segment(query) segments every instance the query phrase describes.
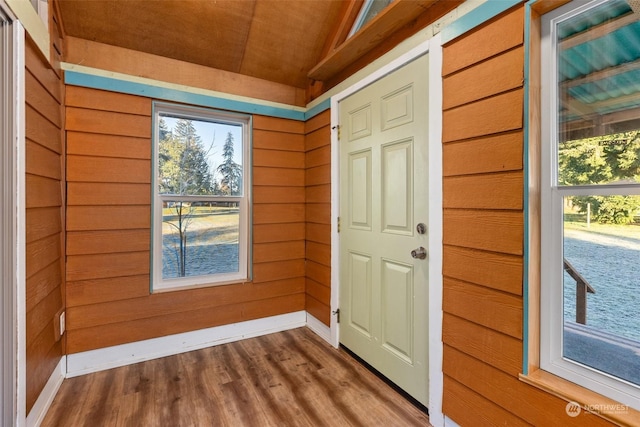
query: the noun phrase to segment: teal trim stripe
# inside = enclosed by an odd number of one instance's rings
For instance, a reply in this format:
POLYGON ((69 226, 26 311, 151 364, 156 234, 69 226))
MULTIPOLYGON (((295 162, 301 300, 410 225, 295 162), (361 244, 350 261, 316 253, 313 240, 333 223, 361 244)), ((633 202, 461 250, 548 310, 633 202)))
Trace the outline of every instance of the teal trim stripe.
POLYGON ((447 26, 442 31, 442 43, 444 44, 465 33, 514 6, 523 2, 520 0, 488 0, 476 8, 447 26))
POLYGON ((531 17, 531 5, 538 0, 529 1, 525 6, 525 21, 524 46, 525 52, 524 61, 524 113, 523 172, 524 180, 523 197, 524 223, 523 256, 523 362, 522 371, 524 375, 528 375, 529 321, 529 270, 530 268, 529 257, 530 230, 528 221, 530 213, 529 186, 530 175, 529 164, 529 151, 530 147, 529 134, 530 121, 529 120, 529 111, 530 67, 531 27, 530 29, 531 17))
POLYGON ((331 102, 330 98, 311 108, 305 113, 305 121, 310 119, 323 112, 329 109, 330 109, 331 102))
POLYGON ((146 84, 127 81, 109 77, 99 76, 72 71, 65 71, 65 83, 72 85, 142 96, 157 99, 179 102, 194 105, 227 110, 251 114, 256 114, 274 117, 304 121, 306 113, 302 111, 236 100, 189 92, 146 84))

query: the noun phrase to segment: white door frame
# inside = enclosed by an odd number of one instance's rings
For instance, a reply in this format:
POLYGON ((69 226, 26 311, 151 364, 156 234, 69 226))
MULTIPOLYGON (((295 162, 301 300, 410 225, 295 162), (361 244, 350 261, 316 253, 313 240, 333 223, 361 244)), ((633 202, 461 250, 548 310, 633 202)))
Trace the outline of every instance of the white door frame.
POLYGON ((0 47, 0 94, 0 163, 0 246, 0 280, 1 310, 0 343, 2 353, 0 371, 2 375, 2 382, 0 394, 0 424, 20 426, 25 425, 26 415, 26 365, 25 346, 26 342, 25 321, 26 290, 25 267, 25 146, 24 131, 25 127, 24 62, 24 47, 25 33, 23 27, 15 18, 3 0, 0 0, 0 47))
MULTIPOLYGON (((339 102, 368 85, 387 75, 425 53, 429 53, 429 160, 429 218, 428 222, 429 242, 428 252, 429 268, 429 411, 430 423, 436 427, 445 425, 442 411, 443 377, 442 370, 442 220, 442 49, 440 34, 422 43, 396 59, 331 98, 331 175, 331 310, 333 314, 339 307, 340 268, 339 239, 337 219, 340 211, 339 200, 339 164, 338 127, 339 121, 339 102)), ((334 313, 330 319, 331 344, 337 347, 339 343, 339 325, 334 313)))

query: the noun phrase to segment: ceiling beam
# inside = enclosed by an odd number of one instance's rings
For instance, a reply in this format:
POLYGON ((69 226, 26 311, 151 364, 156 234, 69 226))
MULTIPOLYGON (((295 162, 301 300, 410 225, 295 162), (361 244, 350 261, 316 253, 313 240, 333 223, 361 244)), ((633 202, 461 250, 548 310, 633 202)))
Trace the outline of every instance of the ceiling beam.
POLYGON ((589 119, 594 116, 598 115, 594 108, 591 107, 591 105, 584 104, 572 97, 567 94, 561 102, 561 107, 563 107, 571 113, 576 114, 580 116, 585 119, 589 119))
POLYGON ((596 81, 601 80, 632 71, 640 69, 640 60, 635 60, 635 61, 615 66, 610 67, 594 72, 582 77, 563 81, 560 85, 561 90, 564 90, 584 84, 592 83, 596 81))
POLYGON ((382 43, 392 34, 415 19, 433 5, 438 0, 396 0, 375 17, 351 37, 331 52, 308 73, 308 77, 314 80, 325 81, 333 76, 382 43))
POLYGON ((589 41, 602 37, 619 29, 638 21, 638 15, 630 11, 628 14, 619 17, 612 21, 605 22, 595 27, 590 28, 589 31, 581 32, 564 39, 559 43, 562 50, 566 50, 589 41))
POLYGON ((581 129, 593 128, 599 125, 602 126, 613 124, 626 122, 640 119, 640 107, 615 112, 599 116, 597 121, 593 120, 595 118, 588 119, 582 118, 571 120, 572 121, 561 122, 563 132, 573 131, 581 129))
POLYGON ((640 104, 640 94, 636 92, 631 94, 605 100, 595 102, 588 104, 590 108, 596 111, 612 107, 616 105, 628 103, 633 102, 640 104))
POLYGON ((323 50, 321 59, 324 59, 328 54, 334 50, 347 39, 349 33, 354 24, 359 13, 364 3, 364 0, 345 1, 345 5, 340 15, 339 23, 331 37, 327 41, 323 50))

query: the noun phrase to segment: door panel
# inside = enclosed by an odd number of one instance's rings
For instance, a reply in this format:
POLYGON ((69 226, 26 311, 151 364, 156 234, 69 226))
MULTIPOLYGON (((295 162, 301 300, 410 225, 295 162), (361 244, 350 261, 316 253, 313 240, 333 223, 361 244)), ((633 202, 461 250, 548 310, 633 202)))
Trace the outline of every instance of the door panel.
POLYGON ((382 231, 388 233, 396 233, 406 235, 412 235, 413 211, 413 144, 412 139, 392 143, 382 146, 382 163, 381 167, 382 181, 382 231))
POLYGON ((382 97, 381 111, 382 115, 382 131, 413 121, 413 86, 409 84, 409 86, 402 88, 382 97))
POLYGON ((383 348, 410 364, 413 360, 413 305, 411 301, 413 297, 413 269, 411 265, 402 264, 389 260, 382 259, 382 290, 384 297, 382 301, 382 322, 383 326, 382 343, 383 348))
POLYGON ((371 300, 371 290, 372 286, 371 279, 371 268, 372 262, 369 256, 351 252, 350 255, 350 280, 348 285, 350 288, 350 322, 352 327, 362 333, 365 337, 370 338, 371 325, 372 321, 371 300))
POLYGON ((348 113, 348 119, 349 124, 348 128, 349 130, 348 139, 351 141, 371 135, 371 104, 366 104, 348 113))
POLYGON ((350 211, 351 213, 349 227, 371 230, 371 224, 371 150, 367 150, 361 152, 350 154, 349 164, 349 187, 350 211))
POLYGON ((341 311, 340 342, 351 350, 423 404, 428 403, 428 260, 412 258, 411 251, 419 247, 428 247, 428 234, 416 233, 416 222, 428 223, 427 117, 428 93, 428 59, 425 55, 342 100, 339 105, 340 129, 340 213, 342 228, 340 232, 340 305, 341 311))

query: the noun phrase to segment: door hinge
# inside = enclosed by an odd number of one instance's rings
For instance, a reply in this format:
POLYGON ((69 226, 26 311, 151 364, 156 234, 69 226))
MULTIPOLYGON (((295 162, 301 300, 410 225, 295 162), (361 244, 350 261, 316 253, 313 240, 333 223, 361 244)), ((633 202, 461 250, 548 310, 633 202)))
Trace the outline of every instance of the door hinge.
POLYGON ((332 314, 336 315, 337 319, 336 319, 338 324, 339 322, 340 324, 340 310, 339 308, 334 311, 332 311, 332 314))
POLYGON ((337 232, 340 233, 341 229, 341 217, 338 216, 337 219, 337 232))
POLYGON ((341 126, 339 125, 337 125, 332 128, 334 131, 335 129, 337 133, 337 137, 338 141, 340 141, 341 135, 341 126))

